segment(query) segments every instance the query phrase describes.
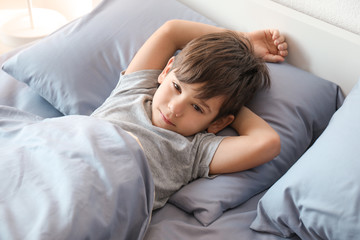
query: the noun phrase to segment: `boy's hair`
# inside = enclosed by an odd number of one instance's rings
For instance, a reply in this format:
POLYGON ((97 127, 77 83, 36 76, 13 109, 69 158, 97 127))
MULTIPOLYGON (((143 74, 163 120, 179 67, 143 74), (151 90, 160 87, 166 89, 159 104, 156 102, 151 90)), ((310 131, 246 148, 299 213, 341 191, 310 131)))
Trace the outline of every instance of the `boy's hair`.
POLYGON ((225 31, 225 32, 209 34, 195 39, 186 45, 185 47, 175 58, 172 68, 178 80, 186 84, 201 83, 205 83, 198 93, 196 97, 202 99, 209 99, 213 97, 220 96, 224 96, 224 101, 215 120, 230 114, 236 116, 240 110, 254 95, 259 89, 270 86, 270 79, 268 70, 263 60, 255 56, 251 43, 247 38, 232 31, 225 31))

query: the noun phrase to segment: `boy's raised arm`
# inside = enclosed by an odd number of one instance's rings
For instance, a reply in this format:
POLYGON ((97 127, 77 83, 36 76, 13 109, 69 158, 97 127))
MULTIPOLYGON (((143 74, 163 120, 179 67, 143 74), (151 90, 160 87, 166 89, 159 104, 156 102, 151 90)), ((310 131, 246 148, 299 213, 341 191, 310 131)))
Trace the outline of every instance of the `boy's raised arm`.
MULTIPOLYGON (((214 26, 201 23, 182 20, 172 20, 167 22, 156 31, 150 37, 139 50, 129 65, 125 74, 141 70, 150 69, 157 69, 161 70, 165 67, 167 62, 174 54, 177 50, 181 49, 189 42, 194 39, 203 35, 216 32, 225 31, 225 29, 214 26)), ((255 54, 262 58, 266 61, 275 62, 283 61, 285 56, 287 55, 287 44, 283 35, 280 35, 279 30, 261 30, 248 33, 237 32, 249 38, 254 47, 255 54)))
POLYGON ((231 125, 238 133, 241 136, 225 137, 219 146, 214 156, 210 165, 210 174, 217 174, 235 172, 246 170, 258 166, 271 160, 280 153, 280 138, 276 131, 261 118, 247 108, 243 107, 231 125))
POLYGON ((162 25, 144 44, 139 50, 131 62, 126 71, 126 74, 140 70, 151 69, 157 69, 161 70, 165 67, 167 62, 174 54, 177 50, 181 49, 189 42, 195 38, 205 34, 222 31, 224 29, 210 25, 194 22, 182 20, 171 20, 162 25))

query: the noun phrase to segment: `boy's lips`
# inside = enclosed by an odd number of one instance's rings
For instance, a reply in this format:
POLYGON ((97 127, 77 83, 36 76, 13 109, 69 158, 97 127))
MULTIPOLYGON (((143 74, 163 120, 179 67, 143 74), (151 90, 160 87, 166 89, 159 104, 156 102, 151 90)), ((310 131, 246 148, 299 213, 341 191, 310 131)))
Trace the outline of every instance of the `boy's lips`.
POLYGON ((173 123, 160 111, 161 116, 164 122, 170 125, 175 126, 175 124, 173 123))

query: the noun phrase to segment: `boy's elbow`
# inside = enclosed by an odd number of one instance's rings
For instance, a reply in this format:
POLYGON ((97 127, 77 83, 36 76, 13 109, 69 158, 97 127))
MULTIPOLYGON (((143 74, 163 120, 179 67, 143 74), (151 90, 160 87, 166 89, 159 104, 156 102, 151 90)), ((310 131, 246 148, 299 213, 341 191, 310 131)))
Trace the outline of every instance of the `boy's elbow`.
POLYGON ((173 20, 169 20, 164 23, 161 28, 165 31, 172 31, 177 28, 178 28, 181 23, 181 20, 175 19, 171 19, 173 20))
POLYGON ((272 159, 278 155, 280 154, 281 148, 281 140, 279 135, 274 131, 274 133, 269 136, 267 142, 268 149, 270 154, 271 154, 271 159, 272 159))

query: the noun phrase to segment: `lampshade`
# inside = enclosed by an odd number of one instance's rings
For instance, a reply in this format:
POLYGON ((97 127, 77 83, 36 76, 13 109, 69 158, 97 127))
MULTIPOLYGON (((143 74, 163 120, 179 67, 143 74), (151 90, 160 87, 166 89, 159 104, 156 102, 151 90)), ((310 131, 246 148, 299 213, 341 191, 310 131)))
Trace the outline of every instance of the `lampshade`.
POLYGON ((48 35, 63 25, 68 21, 63 15, 56 11, 51 9, 39 8, 33 8, 31 0, 27 0, 27 9, 18 9, 8 10, 7 13, 6 19, 0 27, 0 39, 2 43, 12 47, 16 47, 27 43, 44 37, 48 35))

